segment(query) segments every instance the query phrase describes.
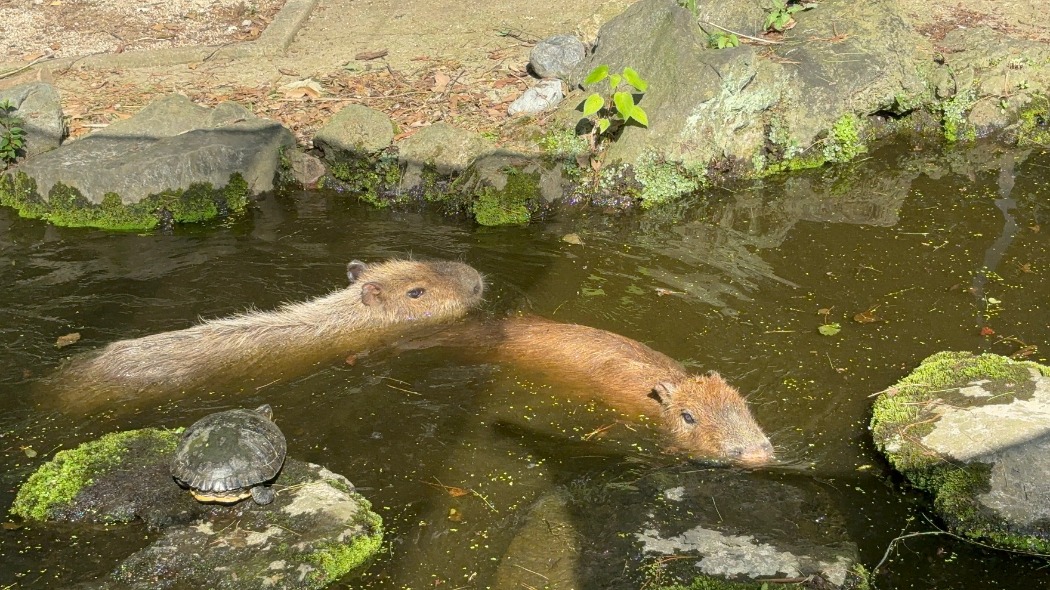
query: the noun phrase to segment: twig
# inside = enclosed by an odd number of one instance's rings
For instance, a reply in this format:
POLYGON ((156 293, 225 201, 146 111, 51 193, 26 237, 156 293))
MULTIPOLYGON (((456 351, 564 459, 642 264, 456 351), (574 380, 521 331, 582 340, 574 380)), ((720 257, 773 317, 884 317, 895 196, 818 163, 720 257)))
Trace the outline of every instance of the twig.
POLYGON ((781 44, 784 42, 765 39, 748 35, 734 31, 708 21, 700 21, 706 24, 716 28, 725 32, 749 39, 758 42, 770 44, 781 44))
POLYGON ((26 70, 46 60, 54 59, 54 53, 37 58, 23 67, 8 71, 0 74, 0 79, 8 77, 26 70))

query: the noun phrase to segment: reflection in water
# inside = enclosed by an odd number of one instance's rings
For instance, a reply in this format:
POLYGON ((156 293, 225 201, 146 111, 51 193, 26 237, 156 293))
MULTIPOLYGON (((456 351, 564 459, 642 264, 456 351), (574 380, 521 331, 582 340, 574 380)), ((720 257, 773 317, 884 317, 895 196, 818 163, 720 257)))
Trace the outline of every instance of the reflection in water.
MULTIPOLYGON (((352 479, 387 521, 388 550, 355 587, 486 587, 511 578, 504 566, 550 552, 548 530, 569 535, 577 551, 569 575, 580 587, 639 588, 641 555, 625 529, 647 519, 638 506, 654 506, 664 537, 675 538, 699 524, 698 513, 715 522, 732 515, 741 535, 767 533, 773 521, 786 530, 825 531, 837 541, 856 544, 862 564, 875 564, 900 532, 928 530, 925 499, 896 484, 868 441, 871 395, 893 383, 929 354, 946 349, 1013 353, 1017 345, 975 334, 972 271, 982 265, 1002 280, 981 280, 982 298, 1009 301, 990 321, 996 332, 1037 347, 1042 363, 1050 347, 1044 306, 1050 282, 1050 232, 1037 230, 1047 219, 1046 153, 1016 153, 1013 162, 985 146, 946 156, 889 146, 855 167, 821 170, 763 183, 713 199, 703 194, 677 208, 624 216, 560 215, 552 223, 519 228, 475 228, 426 213, 371 210, 333 194, 307 193, 267 199, 245 220, 146 236, 57 228, 0 214, 0 344, 5 350, 0 386, 0 506, 9 506, 18 483, 55 451, 114 430, 146 426, 185 426, 212 410, 273 404, 293 458, 317 462, 352 479), (594 403, 568 403, 555 382, 499 364, 471 361, 439 351, 378 352, 324 365, 289 383, 246 383, 234 392, 198 387, 127 414, 51 415, 37 411, 28 394, 67 357, 122 339, 187 327, 198 320, 315 297, 345 284, 344 264, 353 258, 372 261, 405 254, 467 261, 485 274, 490 285, 483 316, 525 309, 543 317, 601 328, 637 340, 699 372, 714 368, 749 397, 757 419, 792 468, 708 472, 663 452, 661 438, 594 403), (57 350, 56 339, 74 331, 82 336, 74 346, 57 350), (816 331, 825 320, 842 324, 834 338, 816 331), (806 509, 778 509, 773 494, 806 509), (749 516, 748 505, 760 505, 772 514, 749 516), (681 486, 684 504, 663 495, 681 486), (998 193, 1000 209, 979 196, 998 193), (540 514, 545 526, 528 532, 540 514), (864 323, 853 318, 874 308, 864 323)), ((72 531, 33 525, 0 534, 0 587, 64 587, 107 573, 124 556, 149 540, 138 527, 72 531)), ((932 536, 913 540, 880 569, 879 588, 977 587, 1011 590, 1050 584, 1039 563, 932 536)), ((675 560, 687 572, 692 560, 675 560)))

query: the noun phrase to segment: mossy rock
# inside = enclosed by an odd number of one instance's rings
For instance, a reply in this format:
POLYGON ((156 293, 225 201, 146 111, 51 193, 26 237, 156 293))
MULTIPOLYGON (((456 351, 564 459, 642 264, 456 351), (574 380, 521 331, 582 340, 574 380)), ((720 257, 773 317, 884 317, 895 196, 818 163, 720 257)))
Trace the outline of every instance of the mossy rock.
MULTIPOLYGON (((77 523, 114 523, 141 520, 158 533, 151 535, 152 543, 124 560, 105 581, 132 588, 156 588, 158 572, 164 572, 164 582, 178 587, 248 589, 262 588, 322 588, 366 565, 381 548, 383 536, 382 520, 347 479, 320 466, 289 458, 273 486, 277 498, 264 507, 247 500, 229 506, 201 504, 172 480, 169 465, 179 438, 178 431, 147 429, 109 434, 68 451, 61 452, 32 475, 19 492, 11 512, 33 520, 59 520, 77 523)), ((51 551, 68 553, 70 560, 76 559, 76 546, 54 546, 51 551)))
POLYGON ((959 534, 1011 549, 1050 554, 1050 497, 1044 484, 1050 477, 1050 368, 1033 362, 1019 361, 993 354, 976 355, 966 352, 942 352, 925 359, 913 372, 877 397, 870 428, 877 446, 913 485, 932 494, 937 513, 959 534))

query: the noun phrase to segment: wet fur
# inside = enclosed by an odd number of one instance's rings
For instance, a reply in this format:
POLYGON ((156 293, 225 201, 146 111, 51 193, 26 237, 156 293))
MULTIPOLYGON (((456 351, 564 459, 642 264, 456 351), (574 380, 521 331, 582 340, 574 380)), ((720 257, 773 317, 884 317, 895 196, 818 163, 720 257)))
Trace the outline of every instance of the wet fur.
POLYGON ((92 355, 77 360, 57 377, 66 384, 63 402, 87 402, 109 397, 139 397, 151 391, 167 392, 203 385, 221 374, 227 377, 247 377, 263 383, 308 369, 313 363, 359 352, 392 337, 396 337, 414 329, 461 317, 482 299, 483 282, 479 272, 461 262, 394 260, 370 266, 356 261, 347 266, 351 286, 319 298, 299 303, 289 304, 272 311, 254 311, 205 322, 186 329, 115 342, 92 355), (421 288, 418 298, 410 295, 421 288))
POLYGON ((772 460, 773 450, 766 436, 753 418, 743 397, 716 372, 700 375, 691 374, 677 361, 641 343, 611 332, 574 324, 559 323, 527 315, 498 321, 455 324, 437 334, 402 344, 402 348, 422 348, 432 346, 453 346, 466 348, 485 359, 539 372, 579 397, 598 400, 629 416, 645 415, 657 421, 678 449, 696 457, 745 464, 761 464, 772 460))

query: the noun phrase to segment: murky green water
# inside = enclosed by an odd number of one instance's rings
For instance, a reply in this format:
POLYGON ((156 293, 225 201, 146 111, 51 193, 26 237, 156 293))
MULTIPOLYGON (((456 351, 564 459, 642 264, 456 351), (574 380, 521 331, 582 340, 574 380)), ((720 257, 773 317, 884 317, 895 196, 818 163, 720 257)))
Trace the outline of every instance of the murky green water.
MULTIPOLYGON (((499 564, 534 503, 552 489, 566 490, 575 498, 574 524, 581 588, 638 588, 637 563, 605 546, 609 497, 665 471, 683 470, 644 429, 611 428, 595 438, 587 435, 614 422, 600 408, 580 407, 552 394, 552 387, 508 368, 465 362, 440 349, 366 355, 352 365, 325 366, 289 383, 249 383, 239 392, 202 393, 133 412, 80 416, 36 413, 33 388, 72 351, 86 351, 114 340, 190 326, 195 320, 314 297, 345 285, 344 263, 355 257, 366 261, 406 255, 466 260, 487 275, 491 288, 482 314, 526 309, 543 316, 608 329, 644 342, 700 370, 717 369, 743 391, 787 464, 761 473, 719 472, 737 482, 782 481, 818 490, 836 532, 858 544, 864 565, 879 563, 891 539, 903 533, 933 530, 925 498, 903 488, 872 449, 866 428, 873 394, 893 383, 928 355, 946 349, 1010 353, 1034 345, 1033 361, 1050 356, 1050 155, 1040 152, 1001 152, 989 145, 941 156, 894 144, 849 169, 822 171, 748 188, 699 196, 675 209, 625 216, 565 214, 527 228, 487 229, 420 212, 372 211, 339 194, 307 193, 266 199, 250 217, 220 226, 181 229, 174 235, 121 235, 50 227, 0 212, 0 343, 5 351, 0 382, 0 504, 8 508, 18 484, 53 452, 109 431, 153 425, 178 427, 216 409, 270 403, 289 440, 289 454, 347 475, 386 519, 389 551, 353 587, 485 587, 500 584, 499 564), (56 350, 55 338, 76 331, 84 338, 70 349, 56 350), (818 326, 839 323, 838 335, 821 336, 818 326), (459 497, 443 485, 471 491, 459 497)), ((150 536, 136 526, 85 528, 34 526, 0 530, 0 588, 64 586, 102 574, 150 536)), ((925 536, 899 543, 877 578, 879 588, 1029 588, 1050 586, 1047 562, 963 544, 946 536, 925 536)), ((825 518, 799 515, 815 527, 825 518)))

